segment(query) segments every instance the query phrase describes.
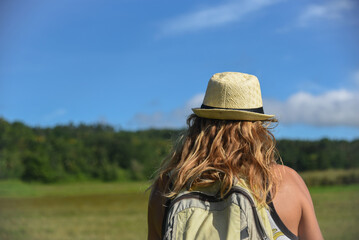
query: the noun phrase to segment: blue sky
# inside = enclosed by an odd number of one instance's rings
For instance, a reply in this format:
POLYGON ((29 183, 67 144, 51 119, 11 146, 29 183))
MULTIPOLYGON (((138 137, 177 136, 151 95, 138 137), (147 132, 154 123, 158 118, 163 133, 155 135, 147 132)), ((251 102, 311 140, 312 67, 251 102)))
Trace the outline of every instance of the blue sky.
POLYGON ((53 126, 57 124, 106 122, 118 128, 134 130, 147 128, 182 127, 191 108, 201 104, 208 80, 216 72, 233 71, 249 73, 257 76, 260 80, 265 112, 278 116, 279 124, 275 131, 278 138, 316 139, 326 137, 337 139, 353 139, 359 137, 359 31, 359 3, 353 0, 296 1, 258 0, 217 1, 211 0, 178 1, 100 0, 61 0, 56 1, 38 0, 3 0, 0 4, 0 116, 10 121, 20 120, 32 126, 53 126))

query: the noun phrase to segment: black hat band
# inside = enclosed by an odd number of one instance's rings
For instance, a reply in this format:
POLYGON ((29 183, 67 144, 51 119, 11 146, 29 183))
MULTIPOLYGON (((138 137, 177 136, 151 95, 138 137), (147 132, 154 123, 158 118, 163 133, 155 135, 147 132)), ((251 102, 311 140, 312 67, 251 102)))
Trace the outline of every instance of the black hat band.
POLYGON ((214 107, 202 104, 201 107, 201 109, 219 109, 232 110, 236 110, 252 112, 263 114, 264 114, 264 112, 263 107, 256 108, 240 109, 230 108, 226 108, 214 107))

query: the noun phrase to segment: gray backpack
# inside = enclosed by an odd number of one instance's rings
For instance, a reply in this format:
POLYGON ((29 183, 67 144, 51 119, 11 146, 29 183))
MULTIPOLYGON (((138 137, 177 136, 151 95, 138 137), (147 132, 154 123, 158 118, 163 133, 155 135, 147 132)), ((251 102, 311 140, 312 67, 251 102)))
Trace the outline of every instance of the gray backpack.
POLYGON ((235 185, 222 199, 218 196, 217 192, 212 189, 202 189, 199 191, 185 191, 179 194, 173 199, 168 200, 165 207, 165 214, 162 227, 162 239, 167 240, 214 240, 251 239, 263 239, 268 240, 273 239, 272 232, 265 207, 257 208, 253 197, 245 186, 235 185))

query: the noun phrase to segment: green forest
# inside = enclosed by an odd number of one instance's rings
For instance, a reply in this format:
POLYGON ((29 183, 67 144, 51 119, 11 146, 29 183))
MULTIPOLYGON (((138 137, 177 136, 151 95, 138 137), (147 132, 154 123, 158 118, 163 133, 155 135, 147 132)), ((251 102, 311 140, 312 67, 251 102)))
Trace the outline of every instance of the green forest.
MULTIPOLYGON (((26 182, 35 181, 47 183, 53 182, 95 179, 106 181, 117 181, 146 180, 151 178, 162 161, 170 151, 173 142, 184 130, 164 129, 152 129, 137 131, 127 131, 103 124, 94 124, 90 125, 82 124, 76 125, 72 124, 60 125, 51 128, 41 127, 30 127, 20 122, 10 122, 0 117, 0 179, 21 179, 26 182)), ((351 141, 322 139, 317 141, 289 140, 282 139, 277 141, 277 147, 285 165, 291 167, 300 172, 311 170, 340 169, 351 169, 359 167, 359 139, 351 141)))

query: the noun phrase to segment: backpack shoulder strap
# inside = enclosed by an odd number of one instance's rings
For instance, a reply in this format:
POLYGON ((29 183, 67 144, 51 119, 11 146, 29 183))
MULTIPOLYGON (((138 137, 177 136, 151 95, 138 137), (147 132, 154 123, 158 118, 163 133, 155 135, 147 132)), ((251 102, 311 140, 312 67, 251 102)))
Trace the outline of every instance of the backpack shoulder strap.
MULTIPOLYGON (((251 199, 252 210, 255 217, 255 221, 256 225, 260 225, 263 230, 262 231, 267 234, 263 235, 267 235, 269 239, 273 239, 272 227, 269 221, 269 217, 267 211, 267 207, 269 206, 259 206, 259 205, 251 193, 249 188, 245 181, 242 179, 238 179, 235 186, 234 187, 238 188, 238 187, 246 191, 251 199)), ((267 195, 267 199, 268 201, 268 197, 267 195)))

